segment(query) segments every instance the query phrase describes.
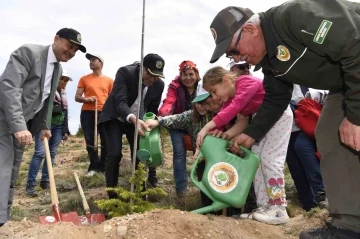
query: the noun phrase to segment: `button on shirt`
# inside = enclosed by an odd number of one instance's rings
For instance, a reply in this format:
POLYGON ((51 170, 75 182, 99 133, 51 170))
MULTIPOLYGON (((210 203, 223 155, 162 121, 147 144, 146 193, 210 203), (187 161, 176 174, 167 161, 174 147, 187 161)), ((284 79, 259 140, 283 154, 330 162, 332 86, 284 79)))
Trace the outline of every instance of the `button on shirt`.
POLYGON ((51 84, 52 76, 54 68, 54 63, 58 61, 57 60, 54 53, 51 44, 49 47, 47 59, 46 69, 44 87, 41 102, 38 109, 37 109, 35 113, 37 113, 41 110, 44 105, 44 101, 49 97, 51 89, 51 84))

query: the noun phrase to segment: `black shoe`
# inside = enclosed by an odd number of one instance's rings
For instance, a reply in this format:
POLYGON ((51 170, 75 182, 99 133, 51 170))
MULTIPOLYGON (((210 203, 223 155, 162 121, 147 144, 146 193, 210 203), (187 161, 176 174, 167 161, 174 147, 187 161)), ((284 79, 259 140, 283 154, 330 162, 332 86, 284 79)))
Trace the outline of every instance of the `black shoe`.
POLYGON ((319 191, 315 193, 315 198, 317 203, 320 208, 327 208, 329 207, 328 202, 326 197, 326 193, 323 191, 319 191))
POLYGON ((38 195, 38 194, 36 190, 36 186, 27 184, 26 188, 26 192, 28 196, 33 197, 39 196, 38 195))
POLYGON ((329 223, 326 223, 324 227, 315 229, 311 229, 304 231, 300 233, 299 239, 356 239, 360 238, 360 233, 356 233, 352 231, 341 229, 333 226, 329 223))
POLYGON ((44 190, 49 189, 49 181, 41 181, 40 183, 40 187, 44 190))
POLYGON ((155 188, 159 187, 158 180, 156 176, 151 176, 153 177, 148 177, 148 182, 147 180, 148 184, 149 184, 154 188, 155 188))
POLYGON ((0 223, 0 227, 2 227, 4 224, 5 223, 0 223))

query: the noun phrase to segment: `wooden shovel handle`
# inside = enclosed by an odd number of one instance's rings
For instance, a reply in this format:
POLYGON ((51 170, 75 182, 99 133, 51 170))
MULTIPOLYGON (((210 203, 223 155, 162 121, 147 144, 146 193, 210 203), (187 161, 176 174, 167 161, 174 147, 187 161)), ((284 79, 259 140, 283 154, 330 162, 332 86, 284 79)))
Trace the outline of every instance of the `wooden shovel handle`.
POLYGON ((46 160, 48 171, 49 180, 51 197, 51 201, 53 205, 55 204, 59 204, 58 197, 56 189, 55 181, 54 176, 53 170, 50 153, 49 147, 48 140, 45 136, 43 140, 45 150, 46 160))
POLYGON ((94 134, 94 149, 97 150, 98 148, 98 138, 97 125, 98 119, 97 104, 97 98, 95 101, 95 119, 94 134))
POLYGON ((78 176, 76 172, 74 172, 74 176, 78 187, 79 192, 82 198, 84 210, 85 212, 89 212, 90 210, 90 209, 84 194, 83 189, 80 183, 78 176))

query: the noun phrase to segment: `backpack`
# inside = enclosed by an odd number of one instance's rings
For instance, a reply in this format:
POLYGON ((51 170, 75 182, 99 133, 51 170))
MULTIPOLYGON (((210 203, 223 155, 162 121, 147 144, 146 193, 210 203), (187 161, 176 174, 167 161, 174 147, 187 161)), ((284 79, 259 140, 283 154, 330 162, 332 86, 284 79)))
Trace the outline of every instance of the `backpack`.
POLYGON ((305 98, 298 102, 297 106, 294 112, 295 120, 296 125, 306 134, 310 137, 310 138, 315 139, 315 134, 314 134, 317 123, 322 109, 322 105, 316 101, 312 99, 308 98, 305 98))

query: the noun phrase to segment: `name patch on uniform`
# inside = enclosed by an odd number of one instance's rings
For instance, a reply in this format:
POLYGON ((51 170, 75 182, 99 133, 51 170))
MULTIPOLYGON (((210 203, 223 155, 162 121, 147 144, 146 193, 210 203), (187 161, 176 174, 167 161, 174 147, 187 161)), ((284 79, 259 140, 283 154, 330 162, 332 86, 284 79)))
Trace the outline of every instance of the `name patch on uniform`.
POLYGON ((332 25, 332 22, 327 20, 323 20, 318 29, 315 35, 313 40, 314 42, 319 44, 323 44, 324 41, 328 32, 332 25))

